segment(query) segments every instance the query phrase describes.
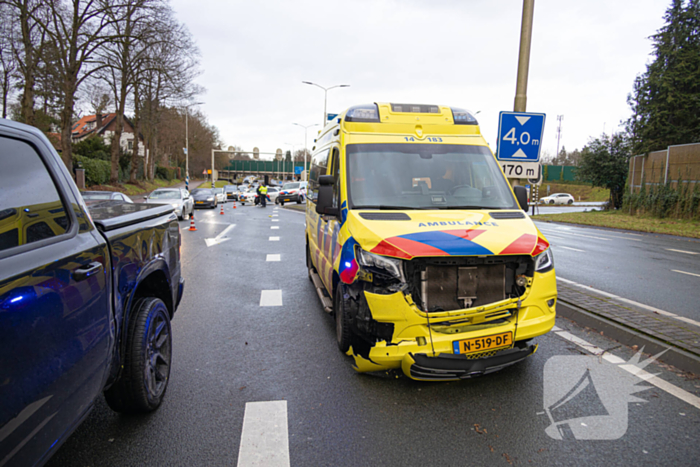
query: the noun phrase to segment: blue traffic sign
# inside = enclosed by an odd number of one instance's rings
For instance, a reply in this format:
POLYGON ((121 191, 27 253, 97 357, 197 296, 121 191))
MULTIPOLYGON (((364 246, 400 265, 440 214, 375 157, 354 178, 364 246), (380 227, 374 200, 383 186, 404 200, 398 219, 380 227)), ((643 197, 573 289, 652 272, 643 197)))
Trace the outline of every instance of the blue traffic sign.
POLYGON ((540 149, 543 135, 545 120, 545 114, 539 113, 513 112, 505 112, 501 111, 499 115, 499 123, 497 156, 497 160, 502 161, 539 162, 540 156, 540 149))
POLYGON ((295 175, 300 175, 303 171, 303 166, 296 166, 295 165, 294 170, 295 175))
POLYGON ((339 115, 336 113, 330 113, 328 114, 327 115, 327 120, 330 121, 336 118, 339 115))

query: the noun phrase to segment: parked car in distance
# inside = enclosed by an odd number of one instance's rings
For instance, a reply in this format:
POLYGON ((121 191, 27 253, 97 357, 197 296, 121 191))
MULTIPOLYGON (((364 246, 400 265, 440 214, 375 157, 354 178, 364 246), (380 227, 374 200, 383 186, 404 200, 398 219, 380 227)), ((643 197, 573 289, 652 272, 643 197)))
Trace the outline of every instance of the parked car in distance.
POLYGON ((103 392, 108 406, 118 412, 152 412, 163 402, 169 380, 173 345, 170 322, 179 306, 184 288, 180 260, 181 232, 172 206, 100 200, 88 208, 65 165, 43 133, 27 125, 0 119, 0 282, 0 466, 43 466, 90 412, 103 392))
POLYGON ((83 191, 79 192, 85 201, 98 201, 111 200, 124 201, 128 203, 134 203, 128 196, 124 194, 119 192, 99 191, 83 191))
POLYGON ((175 212, 179 220, 188 219, 193 212, 194 208, 194 203, 188 191, 180 188, 162 188, 154 191, 143 199, 146 204, 170 204, 175 210, 175 212))
POLYGON ((304 182, 289 182, 284 184, 281 189, 278 197, 276 202, 279 204, 284 205, 285 202, 289 202, 293 201, 299 204, 305 199, 306 195, 307 182, 303 181, 304 182))
POLYGON ((237 194, 238 190, 238 186, 234 185, 226 185, 224 188, 227 200, 232 200, 236 201, 238 198, 237 194))
POLYGON ((194 207, 202 207, 216 208, 218 204, 217 198, 215 193, 211 189, 207 188, 198 188, 191 191, 191 195, 194 201, 194 207))
POLYGON ((218 203, 226 203, 227 201, 227 197, 224 188, 214 188, 211 190, 215 193, 217 200, 218 203))
POLYGON ((572 195, 564 193, 556 193, 545 197, 541 198, 540 202, 543 204, 552 204, 550 205, 559 204, 568 204, 570 205, 574 203, 574 198, 572 195))

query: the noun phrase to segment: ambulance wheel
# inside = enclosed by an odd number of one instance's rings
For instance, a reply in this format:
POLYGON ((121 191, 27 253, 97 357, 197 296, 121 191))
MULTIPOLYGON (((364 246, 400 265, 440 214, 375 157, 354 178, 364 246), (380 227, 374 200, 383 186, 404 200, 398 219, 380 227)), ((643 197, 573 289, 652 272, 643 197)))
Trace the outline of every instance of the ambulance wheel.
POLYGON ((350 322, 343 297, 344 287, 341 281, 339 282, 334 295, 334 303, 333 307, 334 311, 336 326, 336 335, 338 347, 341 352, 345 353, 348 351, 351 344, 352 332, 350 326, 350 322))

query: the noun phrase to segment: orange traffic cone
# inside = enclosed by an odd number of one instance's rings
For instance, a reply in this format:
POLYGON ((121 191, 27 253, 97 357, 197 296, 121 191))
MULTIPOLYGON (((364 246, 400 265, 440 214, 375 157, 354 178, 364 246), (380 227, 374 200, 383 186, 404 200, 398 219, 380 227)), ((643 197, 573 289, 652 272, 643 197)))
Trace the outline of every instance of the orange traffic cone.
POLYGON ((191 224, 189 230, 192 231, 196 231, 194 216, 194 212, 193 212, 190 217, 191 217, 191 224))
POLYGON ((234 200, 233 207, 234 211, 236 208, 236 203, 234 200))
POLYGON ((224 205, 222 202, 221 207, 220 215, 224 215, 224 205))

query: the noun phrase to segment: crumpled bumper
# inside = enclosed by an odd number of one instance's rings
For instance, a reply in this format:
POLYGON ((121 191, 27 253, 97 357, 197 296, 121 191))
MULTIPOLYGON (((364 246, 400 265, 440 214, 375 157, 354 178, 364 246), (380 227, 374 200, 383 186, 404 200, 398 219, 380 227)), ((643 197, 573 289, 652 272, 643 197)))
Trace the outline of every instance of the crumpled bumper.
POLYGON ((492 356, 482 358, 470 359, 468 355, 444 354, 439 354, 432 356, 425 354, 407 353, 402 360, 402 369, 405 375, 415 380, 430 381, 452 381, 477 377, 498 371, 508 366, 518 363, 536 352, 537 344, 524 347, 516 347, 497 352, 492 356))

